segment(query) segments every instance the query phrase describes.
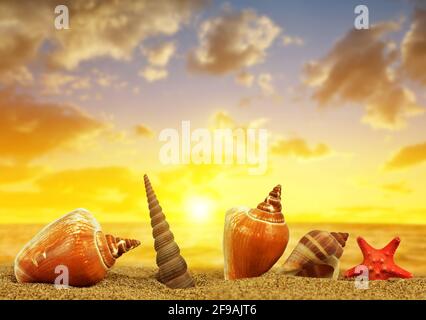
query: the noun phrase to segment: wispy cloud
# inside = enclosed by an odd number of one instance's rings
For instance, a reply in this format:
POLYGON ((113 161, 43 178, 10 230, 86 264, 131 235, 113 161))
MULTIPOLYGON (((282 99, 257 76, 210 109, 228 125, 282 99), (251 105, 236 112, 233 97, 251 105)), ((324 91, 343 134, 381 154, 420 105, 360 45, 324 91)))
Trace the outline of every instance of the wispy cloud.
POLYGON ((152 47, 142 49, 142 53, 146 56, 148 61, 150 65, 163 67, 167 65, 174 54, 176 50, 176 46, 174 42, 165 42, 152 47))
POLYGON ((334 104, 356 103, 363 107, 365 112, 363 121, 376 128, 397 129, 405 125, 408 118, 424 112, 424 108, 418 104, 414 93, 403 85, 401 81, 395 75, 393 64, 397 62, 398 54, 397 47, 391 42, 384 40, 384 36, 400 29, 400 22, 389 22, 376 25, 367 30, 360 31, 353 29, 337 42, 328 54, 319 61, 312 61, 305 65, 306 84, 314 88, 313 98, 322 106, 334 104))
POLYGON ((236 75, 235 80, 237 83, 241 85, 246 87, 250 87, 252 86, 255 79, 255 76, 252 74, 246 71, 242 71, 236 75))
POLYGON ((417 8, 415 12, 409 32, 405 35, 402 46, 403 64, 405 70, 409 77, 418 81, 424 85, 426 85, 426 36, 425 38, 426 30, 426 9, 417 8))
POLYGON ((290 45, 298 46, 302 46, 306 43, 305 42, 301 37, 296 36, 284 35, 282 38, 282 42, 284 46, 292 46, 290 45))
POLYGON ((280 32, 280 28, 266 15, 259 15, 253 10, 244 10, 240 12, 226 12, 221 16, 209 19, 203 22, 200 28, 199 37, 199 47, 191 52, 188 59, 188 68, 193 71, 215 75, 221 75, 229 73, 239 72, 248 67, 261 63, 265 60, 267 50, 272 44, 280 32))
POLYGON ((75 142, 86 135, 96 133, 106 125, 75 106, 50 103, 44 103, 33 100, 30 96, 18 95, 10 90, 4 90, 0 92, 0 158, 10 159, 20 161, 27 161, 44 154, 50 151, 75 142))
POLYGON ((320 143, 314 146, 309 146, 307 142, 303 139, 299 138, 293 138, 289 139, 279 139, 274 142, 271 147, 272 153, 281 156, 292 156, 304 159, 310 159, 322 157, 329 155, 331 151, 330 147, 323 143, 320 143))
POLYGON ((163 79, 167 78, 168 74, 168 70, 166 68, 170 60, 176 51, 176 47, 174 42, 165 42, 160 44, 153 47, 147 48, 143 48, 142 52, 147 58, 149 64, 144 69, 139 72, 139 75, 149 82, 154 82, 163 79))
POLYGON ((14 165, 0 165, 0 173, 1 171, 0 180, 0 185, 17 183, 18 182, 26 181, 35 177, 43 171, 42 167, 29 166, 20 164, 14 165))
POLYGON ((139 76, 143 77, 146 81, 150 82, 154 82, 163 79, 167 78, 168 74, 167 70, 163 68, 159 68, 148 66, 139 72, 139 76))
POLYGON ((144 124, 139 124, 135 126, 135 131, 137 135, 145 137, 149 137, 149 138, 153 137, 154 133, 154 132, 151 128, 144 124))
POLYGON ((0 33, 9 35, 2 38, 2 46, 0 46, 0 81, 5 82, 15 81, 22 82, 31 80, 32 76, 26 66, 40 55, 44 57, 51 66, 69 70, 73 70, 83 62, 102 57, 108 57, 117 60, 131 60, 134 49, 148 38, 161 35, 172 35, 178 32, 182 24, 188 23, 191 16, 205 5, 205 1, 191 0, 176 1, 172 0, 154 1, 145 0, 139 1, 124 0, 119 2, 111 1, 94 0, 89 3, 84 0, 65 0, 60 3, 67 6, 72 14, 71 24, 72 32, 57 32, 53 27, 53 10, 58 2, 53 0, 41 1, 36 4, 30 0, 14 1, 5 0, 0 2, 0 33), (53 42, 52 51, 42 52, 42 45, 47 41, 53 42))
POLYGON ((406 146, 402 148, 393 155, 390 160, 387 161, 385 165, 385 169, 390 170, 394 170, 406 168, 421 164, 426 161, 426 142, 423 143, 406 146))
POLYGON ((405 182, 396 182, 398 183, 393 183, 385 184, 381 186, 382 190, 386 191, 387 192, 397 193, 404 194, 408 194, 412 192, 413 190, 407 186, 405 182))

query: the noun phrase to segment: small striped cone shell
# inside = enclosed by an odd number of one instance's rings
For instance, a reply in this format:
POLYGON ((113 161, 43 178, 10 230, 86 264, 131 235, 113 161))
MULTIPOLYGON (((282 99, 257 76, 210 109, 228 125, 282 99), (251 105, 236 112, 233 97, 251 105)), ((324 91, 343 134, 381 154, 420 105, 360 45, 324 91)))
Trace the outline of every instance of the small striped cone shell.
POLYGON ((281 271, 285 274, 298 276, 322 278, 328 278, 337 279, 339 275, 340 258, 343 253, 343 249, 348 238, 348 233, 340 233, 314 230, 306 234, 299 242, 284 264, 281 271))
POLYGON ((102 280, 118 258, 124 253, 138 246, 141 242, 134 240, 117 238, 111 235, 104 235, 99 224, 91 213, 82 209, 78 209, 54 221, 41 230, 31 241, 27 243, 16 257, 14 268, 17 281, 21 283, 37 282, 42 283, 54 283, 59 274, 54 272, 57 266, 64 266, 68 269, 69 285, 80 287, 93 285, 102 280))
POLYGON ((184 259, 180 254, 180 249, 174 240, 174 236, 169 227, 162 209, 152 188, 151 184, 147 175, 145 175, 144 178, 146 192, 149 208, 151 220, 151 225, 153 229, 154 247, 157 253, 156 262, 159 269, 157 276, 158 280, 167 286, 174 289, 181 288, 187 288, 195 286, 194 282, 187 270, 187 265, 184 259))
POLYGON ((256 277, 261 275, 269 270, 278 260, 282 255, 287 245, 289 238, 289 231, 282 212, 281 201, 281 186, 277 185, 269 194, 267 198, 257 206, 257 208, 251 209, 244 207, 236 207, 227 211, 225 220, 223 246, 224 254, 224 276, 226 280, 231 280, 243 278, 256 277))

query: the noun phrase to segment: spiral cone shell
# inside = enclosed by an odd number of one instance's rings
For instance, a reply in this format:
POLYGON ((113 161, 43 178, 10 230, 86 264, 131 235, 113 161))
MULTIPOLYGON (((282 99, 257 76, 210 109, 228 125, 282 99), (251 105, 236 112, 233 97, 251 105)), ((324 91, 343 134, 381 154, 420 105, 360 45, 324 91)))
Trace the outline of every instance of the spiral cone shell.
POLYGON ((284 264, 282 270, 284 274, 308 277, 327 278, 337 279, 339 275, 340 258, 343 253, 343 249, 348 238, 348 233, 340 233, 315 230, 306 234, 299 242, 284 264))
POLYGON ((150 213, 153 238, 154 238, 154 247, 157 253, 156 260, 157 265, 159 268, 157 276, 158 280, 167 286, 174 289, 179 288, 185 288, 194 287, 194 282, 187 269, 187 265, 184 259, 180 254, 180 249, 174 240, 174 236, 169 227, 162 209, 158 201, 147 175, 145 175, 144 179, 147 198, 150 213))
POLYGON ((289 237, 289 232, 282 213, 281 198, 281 186, 277 185, 269 194, 267 198, 257 206, 257 208, 251 209, 244 207, 236 207, 231 209, 226 212, 223 243, 224 249, 224 275, 226 280, 230 280, 242 278, 255 277, 259 276, 266 272, 276 263, 283 253, 287 245, 289 237))
POLYGON ((134 240, 117 238, 111 235, 104 235, 99 224, 91 213, 82 209, 78 209, 56 220, 45 227, 29 242, 23 248, 16 257, 14 267, 17 282, 30 282, 53 283, 58 276, 54 269, 59 266, 64 266, 68 269, 69 285, 79 287, 92 285, 102 280, 118 258, 124 253, 138 246, 141 242, 134 240))

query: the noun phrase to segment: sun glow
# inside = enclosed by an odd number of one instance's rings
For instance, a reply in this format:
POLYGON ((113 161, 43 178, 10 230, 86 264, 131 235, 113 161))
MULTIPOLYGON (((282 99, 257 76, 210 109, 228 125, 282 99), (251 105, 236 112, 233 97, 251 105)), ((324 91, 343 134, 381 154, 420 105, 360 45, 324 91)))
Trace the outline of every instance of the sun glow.
POLYGON ((197 222, 206 222, 211 217, 213 209, 213 202, 211 199, 204 197, 199 196, 195 196, 190 198, 187 200, 187 204, 186 206, 190 215, 196 223, 197 222))

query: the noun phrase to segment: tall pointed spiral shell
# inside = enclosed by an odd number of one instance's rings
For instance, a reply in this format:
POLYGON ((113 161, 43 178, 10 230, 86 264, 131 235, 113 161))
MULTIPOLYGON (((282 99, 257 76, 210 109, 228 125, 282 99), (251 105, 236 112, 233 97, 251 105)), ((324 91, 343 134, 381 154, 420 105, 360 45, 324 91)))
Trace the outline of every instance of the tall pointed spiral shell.
POLYGON ((282 213, 281 198, 281 186, 277 185, 269 194, 267 198, 257 206, 257 208, 251 209, 244 207, 236 207, 227 211, 225 221, 223 246, 224 252, 224 275, 226 280, 230 280, 242 278, 255 277, 259 276, 268 271, 278 260, 285 250, 289 239, 289 232, 282 213))
POLYGON ((187 265, 185 260, 180 254, 180 249, 174 240, 174 236, 170 229, 169 225, 166 220, 166 218, 160 205, 147 175, 144 175, 144 179, 147 198, 150 213, 153 238, 154 238, 154 246, 157 253, 156 262, 159 268, 157 276, 158 280, 167 286, 174 289, 179 288, 183 288, 194 287, 194 282, 187 270, 187 265))
POLYGON ((138 246, 140 242, 136 240, 118 238, 111 235, 104 235, 99 224, 91 213, 83 209, 78 209, 54 221, 45 227, 25 245, 15 258, 14 270, 17 281, 22 283, 29 282, 54 283, 58 275, 54 270, 59 266, 67 267, 69 278, 69 285, 79 287, 92 285, 102 280, 118 258, 124 253, 138 246))
POLYGON ((343 249, 348 238, 348 233, 332 232, 313 230, 306 234, 299 242, 284 264, 282 270, 284 274, 309 277, 328 278, 337 279, 339 275, 340 258, 343 253, 343 249))

